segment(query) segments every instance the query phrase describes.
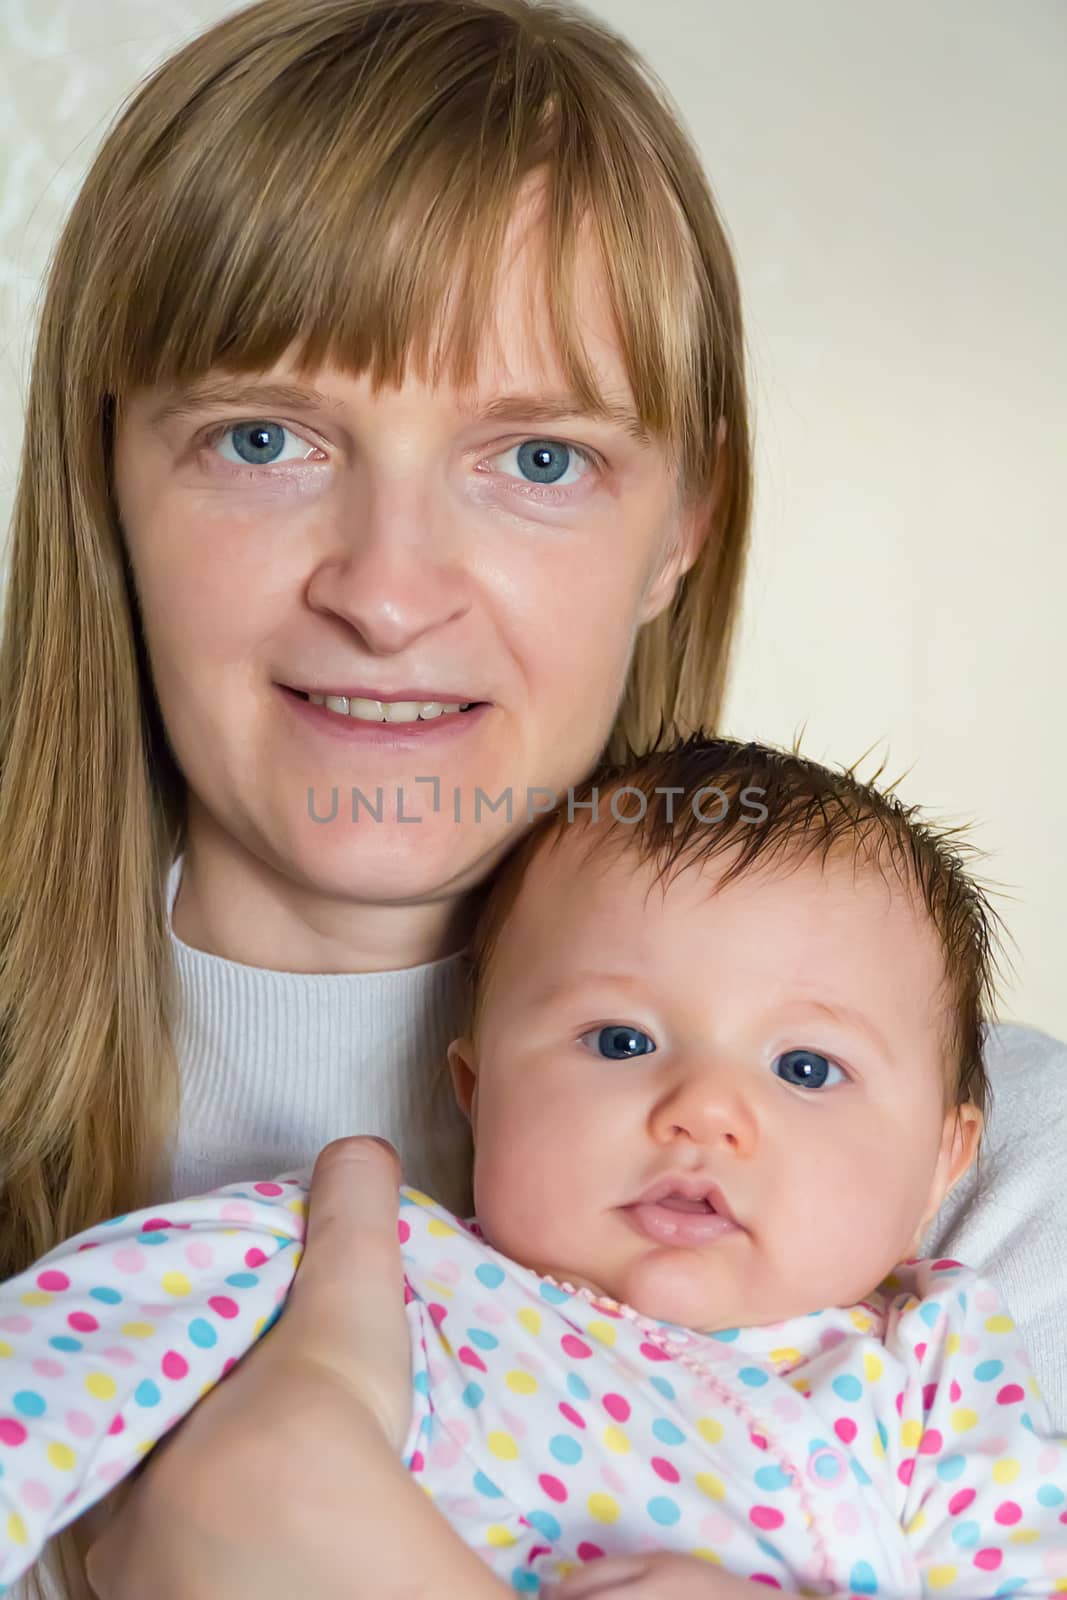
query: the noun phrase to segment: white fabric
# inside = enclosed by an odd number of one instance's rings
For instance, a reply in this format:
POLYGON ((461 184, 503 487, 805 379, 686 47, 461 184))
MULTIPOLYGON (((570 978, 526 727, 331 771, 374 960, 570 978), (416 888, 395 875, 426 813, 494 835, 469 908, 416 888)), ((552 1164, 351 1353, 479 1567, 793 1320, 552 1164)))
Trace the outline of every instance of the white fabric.
MULTIPOLYGON (((471 1210, 464 1178, 470 1147, 441 1065, 446 1044, 463 1026, 462 970, 458 957, 387 974, 299 975, 253 968, 193 949, 172 934, 181 998, 178 1038, 183 1104, 171 1192, 163 1198, 185 1197, 240 1179, 306 1167, 330 1138, 360 1131, 389 1137, 400 1151, 407 1180, 463 1215, 471 1210)), ((966 1177, 935 1220, 923 1245, 924 1254, 953 1256, 994 1280, 1016 1318, 1056 1428, 1067 1430, 1067 1188, 1062 1177, 1063 1130, 1067 1127, 1067 1046, 1036 1030, 1012 1024, 992 1028, 986 1057, 995 1095, 979 1174, 966 1177)), ((168 876, 168 913, 180 883, 180 857, 168 876)), ((10 1591, 15 1600, 29 1600, 21 1584, 10 1591)))

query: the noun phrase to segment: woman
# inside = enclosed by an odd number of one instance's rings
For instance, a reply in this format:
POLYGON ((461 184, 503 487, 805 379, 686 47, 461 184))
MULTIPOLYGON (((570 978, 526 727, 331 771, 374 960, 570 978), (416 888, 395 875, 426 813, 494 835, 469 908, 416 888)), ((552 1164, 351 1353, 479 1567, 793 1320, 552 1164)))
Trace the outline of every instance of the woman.
MULTIPOLYGON (((461 951, 474 893, 529 818, 621 738, 646 746, 717 719, 743 567, 751 496, 739 293, 730 252, 695 152, 627 45, 576 12, 519 0, 264 0, 196 39, 153 75, 102 147, 60 240, 46 292, 29 396, 0 670, 0 856, 4 864, 0 1136, 4 1181, 0 1268, 6 1276, 86 1223, 148 1200, 310 1160, 338 1132, 375 1131, 396 1142, 409 1179, 461 1205, 467 1146, 436 1069, 463 1006, 461 951)), ((350 1569, 329 1555, 356 1526, 335 1489, 376 1447, 338 1402, 338 1385, 390 1423, 397 1370, 364 1376, 358 1359, 369 1318, 388 1315, 399 1269, 383 1218, 391 1179, 352 1182, 354 1145, 327 1156, 313 1192, 314 1228, 290 1309, 269 1338, 153 1459, 93 1560, 93 1583, 102 1597, 350 1593, 350 1569), (266 1438, 301 1465, 282 1494, 264 1470, 266 1438)), ((67 1541, 66 1593, 84 1593, 77 1563, 104 1516, 67 1541)))

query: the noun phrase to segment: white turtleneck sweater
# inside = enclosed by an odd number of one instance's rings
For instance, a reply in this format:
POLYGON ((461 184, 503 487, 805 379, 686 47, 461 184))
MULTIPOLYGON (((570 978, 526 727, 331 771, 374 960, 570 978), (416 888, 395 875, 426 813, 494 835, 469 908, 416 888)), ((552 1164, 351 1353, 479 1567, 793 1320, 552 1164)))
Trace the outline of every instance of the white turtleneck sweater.
MULTIPOLYGON (((470 1132, 453 1099, 445 1061, 446 1044, 464 1029, 465 985, 459 956, 404 970, 372 974, 306 975, 250 967, 189 947, 170 926, 180 992, 178 1043, 182 1106, 170 1194, 160 1199, 186 1197, 232 1181, 268 1177, 312 1163, 323 1145, 342 1134, 371 1133, 387 1137, 399 1151, 406 1179, 457 1212, 469 1211, 470 1132)), ((957 1258, 995 1279, 1017 1320, 1057 1427, 1067 1432, 1067 1190, 1062 1177, 1062 1148, 1067 1119, 1067 1047, 1034 1029, 1002 1024, 993 1030, 986 1058, 995 1096, 979 1166, 956 1187, 924 1241, 924 1254, 957 1258)), ((167 877, 167 912, 169 921, 182 871, 179 857, 167 877)), ((25 1600, 24 1582, 12 1589, 12 1600, 25 1600)))

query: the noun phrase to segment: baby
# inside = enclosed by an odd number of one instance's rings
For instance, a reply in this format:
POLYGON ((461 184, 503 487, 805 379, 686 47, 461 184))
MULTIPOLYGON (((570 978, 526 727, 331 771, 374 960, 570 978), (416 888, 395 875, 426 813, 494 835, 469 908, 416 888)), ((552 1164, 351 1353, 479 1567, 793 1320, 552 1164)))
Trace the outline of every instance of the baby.
MULTIPOLYGON (((798 756, 751 744, 699 738, 599 774, 519 842, 489 889, 471 948, 474 997, 470 1030, 447 1053, 457 1096, 474 1129, 476 1222, 462 1222, 417 1191, 402 1189, 399 1225, 413 1355, 413 1416, 403 1458, 456 1529, 518 1593, 531 1593, 602 1556, 666 1548, 776 1589, 839 1595, 1047 1596, 1067 1587, 1067 1442, 1055 1436, 1016 1332, 994 1289, 957 1262, 913 1260, 928 1220, 975 1156, 983 1115, 982 1016, 992 997, 992 916, 958 846, 891 796, 798 756)), ((25 1571, 49 1537, 109 1491, 279 1315, 300 1257, 307 1174, 239 1185, 90 1228, 0 1289, 0 1581, 25 1571)))

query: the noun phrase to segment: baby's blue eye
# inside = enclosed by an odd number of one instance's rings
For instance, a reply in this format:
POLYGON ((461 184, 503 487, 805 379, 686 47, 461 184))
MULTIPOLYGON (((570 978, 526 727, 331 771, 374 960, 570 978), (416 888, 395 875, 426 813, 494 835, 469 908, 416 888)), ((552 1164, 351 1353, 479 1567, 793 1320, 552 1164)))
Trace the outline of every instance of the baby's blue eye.
POLYGON ((637 1056, 653 1052, 657 1047, 647 1034, 626 1025, 609 1025, 589 1032, 581 1037, 583 1041, 592 1040, 592 1048, 610 1060, 627 1060, 637 1056))
POLYGON ((787 1083, 799 1087, 817 1089, 846 1080, 842 1069, 817 1052, 805 1049, 794 1049, 777 1057, 773 1064, 773 1071, 787 1083))

